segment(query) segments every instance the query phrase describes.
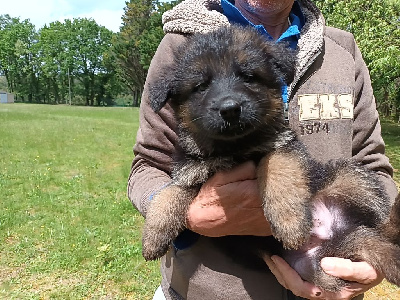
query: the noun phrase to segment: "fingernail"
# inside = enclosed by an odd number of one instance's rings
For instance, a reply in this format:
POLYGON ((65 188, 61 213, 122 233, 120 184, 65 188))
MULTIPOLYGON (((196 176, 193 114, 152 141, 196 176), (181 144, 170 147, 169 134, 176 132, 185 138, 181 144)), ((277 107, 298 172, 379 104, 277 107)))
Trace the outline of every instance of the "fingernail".
POLYGON ((321 261, 321 266, 324 270, 326 272, 333 271, 335 266, 334 261, 333 259, 329 258, 323 258, 321 261))

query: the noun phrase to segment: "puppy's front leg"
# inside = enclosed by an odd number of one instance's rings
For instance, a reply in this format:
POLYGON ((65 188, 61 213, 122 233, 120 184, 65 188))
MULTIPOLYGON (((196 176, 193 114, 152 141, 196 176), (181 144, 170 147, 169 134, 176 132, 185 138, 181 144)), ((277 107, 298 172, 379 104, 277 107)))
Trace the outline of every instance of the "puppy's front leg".
POLYGON ((197 188, 182 187, 177 185, 171 184, 155 195, 151 202, 147 213, 143 231, 142 243, 143 247, 142 251, 143 257, 147 260, 153 260, 161 257, 167 252, 171 243, 185 227, 186 218, 188 207, 198 192, 197 188))
POLYGON ((263 158, 258 166, 258 181, 263 203, 264 213, 271 226, 272 231, 275 238, 282 242, 284 247, 288 249, 296 249, 304 243, 308 237, 312 226, 311 208, 310 199, 311 195, 308 186, 308 179, 307 172, 303 166, 300 156, 296 153, 277 151, 263 158))

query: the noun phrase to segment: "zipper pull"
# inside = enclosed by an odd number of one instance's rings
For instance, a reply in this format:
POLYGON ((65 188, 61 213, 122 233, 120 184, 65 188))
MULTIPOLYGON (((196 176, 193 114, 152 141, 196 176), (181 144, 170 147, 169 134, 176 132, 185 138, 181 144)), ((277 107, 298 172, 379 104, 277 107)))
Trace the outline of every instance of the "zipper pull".
POLYGON ((289 105, 286 101, 284 104, 283 102, 283 111, 285 123, 286 121, 288 124, 289 120, 289 105))

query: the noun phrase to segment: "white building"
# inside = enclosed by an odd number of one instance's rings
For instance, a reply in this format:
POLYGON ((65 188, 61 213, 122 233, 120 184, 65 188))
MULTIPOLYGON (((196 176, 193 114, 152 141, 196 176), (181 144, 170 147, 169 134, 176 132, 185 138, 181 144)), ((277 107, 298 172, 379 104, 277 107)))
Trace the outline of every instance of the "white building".
POLYGON ((4 91, 0 91, 0 103, 14 103, 14 95, 10 93, 4 91))

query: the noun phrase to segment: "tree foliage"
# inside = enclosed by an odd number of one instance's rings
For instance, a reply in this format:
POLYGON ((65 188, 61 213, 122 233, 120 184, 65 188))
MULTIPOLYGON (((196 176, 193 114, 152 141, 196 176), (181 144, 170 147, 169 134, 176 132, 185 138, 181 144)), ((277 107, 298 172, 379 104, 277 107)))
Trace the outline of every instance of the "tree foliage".
POLYGON ((134 105, 138 106, 139 100, 150 63, 159 43, 164 35, 161 21, 162 13, 176 5, 178 2, 167 3, 156 0, 130 0, 125 8, 122 19, 123 23, 119 33, 113 38, 113 46, 109 55, 117 62, 119 74, 123 81, 133 94, 134 98, 134 105))
POLYGON ((41 67, 38 75, 41 79, 42 87, 41 91, 43 100, 49 100, 54 98, 55 103, 63 103, 68 92, 67 90, 68 84, 68 71, 69 65, 73 63, 68 61, 67 35, 64 24, 58 21, 49 24, 39 31, 39 37, 37 45, 38 59, 41 63, 41 67))
POLYGON ((84 96, 86 105, 93 105, 96 97, 97 105, 104 97, 105 91, 98 87, 107 83, 110 78, 109 71, 104 63, 103 55, 111 46, 112 32, 104 27, 97 24, 94 20, 82 19, 74 19, 74 22, 66 21, 67 32, 69 33, 68 39, 68 60, 72 67, 72 74, 81 84, 82 90, 81 94, 84 96))
POLYGON ((33 75, 35 71, 35 53, 31 51, 37 37, 34 26, 27 20, 22 21, 18 18, 13 18, 8 15, 0 15, 0 71, 6 78, 8 85, 8 89, 13 92, 20 89, 31 101, 33 97, 36 89, 37 91, 37 79, 33 75))
POLYGON ((400 109, 400 1, 396 0, 369 1, 355 0, 314 0, 322 11, 326 19, 327 24, 353 33, 363 55, 371 74, 372 81, 377 100, 378 108, 382 114, 387 115, 393 114, 399 117, 400 109))
POLYGON ((130 0, 126 5, 122 18, 122 25, 119 33, 115 34, 90 19, 75 19, 62 22, 56 21, 44 26, 36 32, 34 26, 27 20, 21 21, 17 18, 13 18, 7 15, 0 15, 0 74, 5 75, 8 85, 8 90, 15 93, 18 100, 23 101, 47 103, 67 103, 91 105, 111 104, 110 99, 122 92, 129 91, 133 98, 133 105, 138 105, 150 62, 164 34, 161 21, 162 13, 176 5, 180 0, 168 3, 157 0, 130 0))
POLYGON ((70 101, 70 96, 74 95, 74 103, 90 105, 110 104, 110 98, 121 90, 121 85, 116 79, 115 67, 106 60, 104 54, 110 49, 113 33, 104 27, 99 25, 92 19, 77 19, 53 22, 36 32, 34 26, 27 20, 23 21, 5 15, 0 17, 0 71, 6 76, 9 91, 14 92, 19 100, 32 102, 55 103, 64 103, 70 101))

